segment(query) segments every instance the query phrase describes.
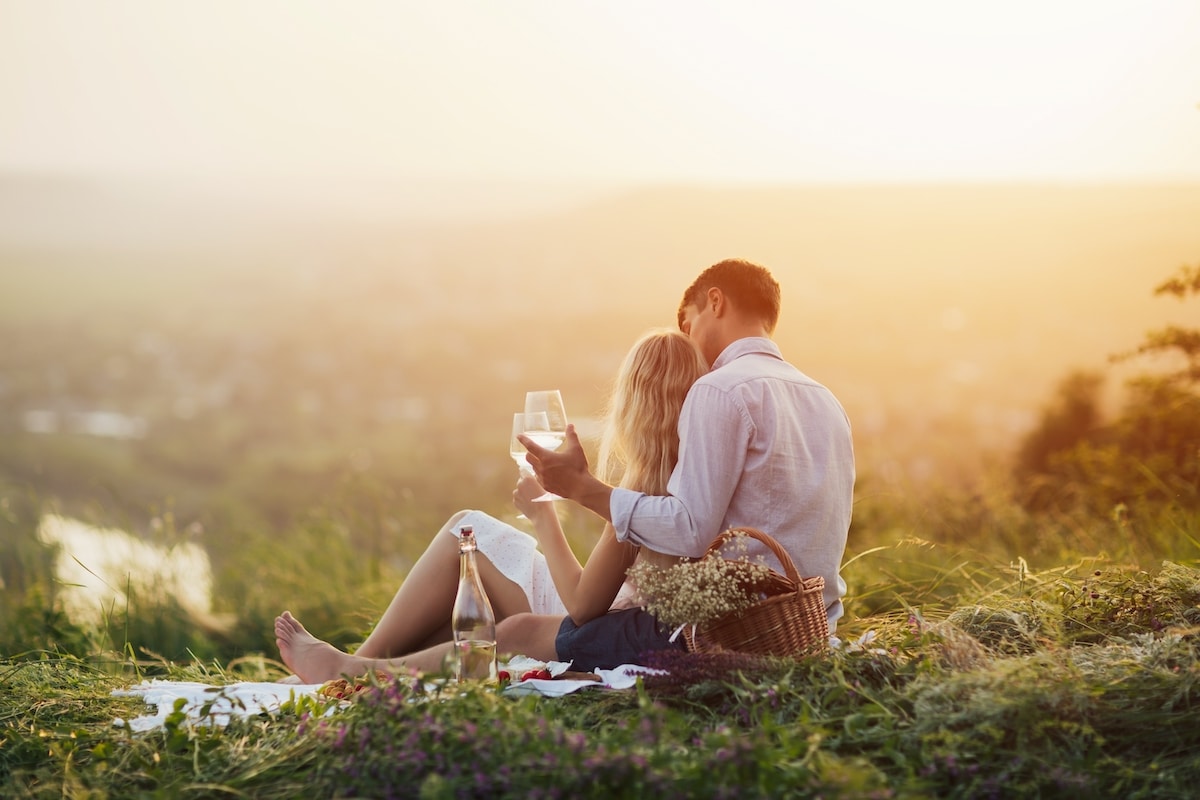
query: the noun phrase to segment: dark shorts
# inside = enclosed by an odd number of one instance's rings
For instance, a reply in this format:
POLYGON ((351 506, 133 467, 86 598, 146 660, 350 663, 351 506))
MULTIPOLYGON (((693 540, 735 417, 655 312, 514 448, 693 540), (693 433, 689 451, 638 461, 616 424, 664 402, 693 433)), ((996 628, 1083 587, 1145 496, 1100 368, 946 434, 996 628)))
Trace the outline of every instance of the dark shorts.
POLYGON ((675 642, 668 641, 672 631, 659 624, 657 619, 640 607, 609 612, 580 626, 576 626, 569 616, 563 619, 555 643, 559 660, 572 662, 572 670, 591 671, 595 669, 610 669, 623 664, 641 664, 640 657, 647 652, 662 650, 684 650, 683 635, 678 636, 675 642))

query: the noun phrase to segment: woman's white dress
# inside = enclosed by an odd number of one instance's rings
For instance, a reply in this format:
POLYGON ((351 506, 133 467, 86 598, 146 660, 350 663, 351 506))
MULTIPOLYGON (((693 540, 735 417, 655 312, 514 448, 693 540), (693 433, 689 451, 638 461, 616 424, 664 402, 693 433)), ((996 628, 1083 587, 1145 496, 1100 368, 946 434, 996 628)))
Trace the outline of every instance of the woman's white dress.
MULTIPOLYGON (((460 527, 470 525, 473 529, 479 551, 506 577, 524 590, 533 613, 564 616, 568 613, 554 585, 544 556, 537 548, 537 542, 534 537, 481 511, 473 510, 464 514, 451 529, 456 538, 460 527)), ((621 588, 610 608, 626 608, 636 605, 633 588, 626 582, 621 588)))

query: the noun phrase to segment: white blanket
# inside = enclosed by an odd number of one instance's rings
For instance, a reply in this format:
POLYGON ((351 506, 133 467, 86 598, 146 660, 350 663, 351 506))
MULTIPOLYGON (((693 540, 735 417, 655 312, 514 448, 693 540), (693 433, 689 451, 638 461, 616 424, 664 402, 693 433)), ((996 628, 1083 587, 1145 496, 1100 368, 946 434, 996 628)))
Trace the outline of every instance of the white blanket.
MULTIPOLYGON (((315 696, 323 684, 294 684, 243 682, 220 686, 194 682, 153 679, 125 689, 113 690, 112 696, 141 697, 147 705, 156 707, 155 713, 141 716, 128 720, 117 718, 113 723, 140 732, 162 728, 168 716, 174 712, 176 701, 183 699, 182 711, 185 715, 185 724, 225 726, 231 719, 276 713, 285 702, 304 696, 315 696)), ((560 697, 584 688, 623 689, 634 686, 638 676, 653 673, 648 668, 626 664, 611 670, 595 670, 601 680, 535 679, 513 681, 504 688, 503 694, 513 696, 536 694, 548 697, 560 697)), ((559 675, 569 667, 569 663, 557 662, 541 663, 514 659, 508 666, 517 675, 522 668, 545 667, 554 675, 559 675)))
MULTIPOLYGON (((588 687, 611 689, 625 689, 635 686, 638 675, 655 674, 656 671, 637 665, 625 664, 610 670, 598 669, 594 670, 601 680, 579 680, 556 678, 548 680, 542 679, 532 679, 521 681, 514 681, 504 688, 504 695, 515 695, 538 694, 548 697, 560 697, 588 687)), ((569 663, 551 662, 546 666, 552 675, 559 675, 569 667, 569 663)))
POLYGON ((176 700, 184 699, 183 711, 189 724, 225 726, 232 719, 277 712, 282 704, 290 699, 315 695, 323 684, 292 684, 244 682, 221 686, 185 681, 167 681, 154 679, 123 690, 113 690, 112 696, 142 697, 146 704, 156 707, 156 713, 137 717, 128 721, 118 718, 113 721, 115 725, 128 727, 137 733, 162 727, 167 717, 174 712, 176 700), (203 713, 209 704, 208 713, 203 713))

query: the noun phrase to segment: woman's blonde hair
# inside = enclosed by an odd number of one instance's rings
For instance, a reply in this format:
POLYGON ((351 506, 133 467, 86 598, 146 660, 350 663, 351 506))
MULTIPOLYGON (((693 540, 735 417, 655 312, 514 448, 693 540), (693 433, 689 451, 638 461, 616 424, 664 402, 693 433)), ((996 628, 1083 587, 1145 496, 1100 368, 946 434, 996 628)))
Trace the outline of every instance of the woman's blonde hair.
POLYGON ((669 329, 657 329, 647 333, 634 344, 620 367, 610 399, 598 455, 598 473, 611 481, 620 473, 620 486, 650 494, 665 495, 668 480, 678 458, 679 442, 677 425, 683 402, 692 384, 708 370, 698 348, 684 333, 669 329))

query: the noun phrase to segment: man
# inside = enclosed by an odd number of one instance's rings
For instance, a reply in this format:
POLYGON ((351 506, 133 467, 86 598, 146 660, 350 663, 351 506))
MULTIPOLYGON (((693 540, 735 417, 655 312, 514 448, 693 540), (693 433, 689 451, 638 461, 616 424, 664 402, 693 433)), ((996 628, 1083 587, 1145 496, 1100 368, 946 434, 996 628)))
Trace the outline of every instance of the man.
MULTIPOLYGON (((670 555, 700 557, 720 532, 732 527, 754 527, 770 535, 789 553, 802 577, 821 575, 825 581, 824 596, 831 634, 843 612, 842 601, 846 588, 839 572, 850 522, 855 472, 850 425, 842 407, 829 390, 784 361, 771 337, 781 309, 779 285, 764 267, 742 260, 725 260, 706 269, 685 292, 677 314, 678 325, 697 345, 712 370, 691 388, 681 414, 679 459, 668 486, 668 496, 651 496, 609 486, 590 473, 587 459, 572 427, 561 451, 550 451, 523 437, 529 463, 546 489, 586 507, 613 524, 618 538, 670 555)), ((558 638, 559 658, 573 657, 573 648, 585 642, 594 647, 611 638, 630 638, 628 632, 616 630, 623 612, 614 612, 575 629, 567 619, 558 638)))

